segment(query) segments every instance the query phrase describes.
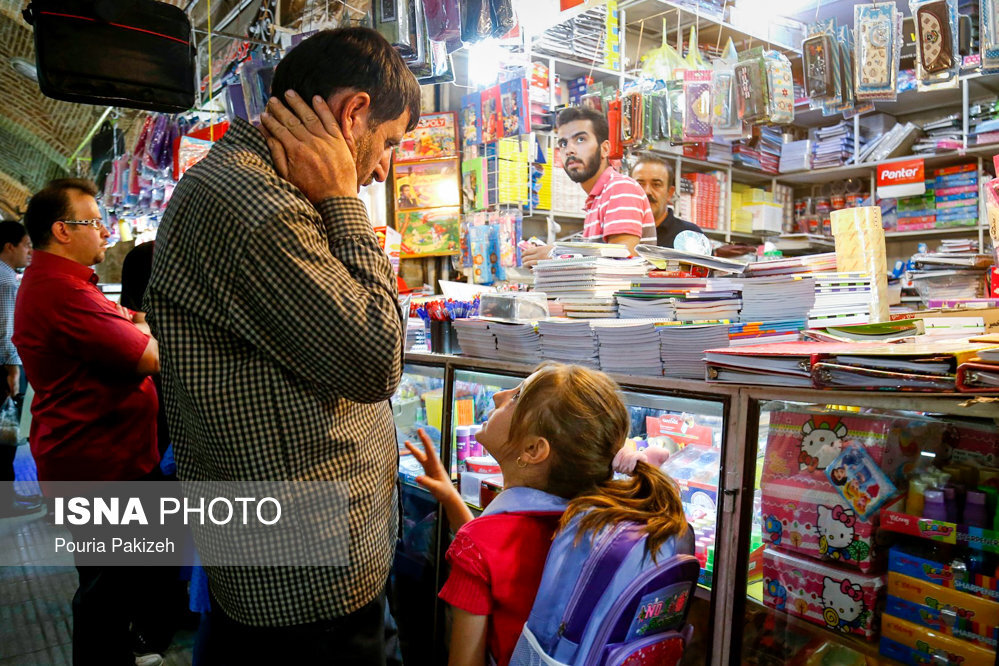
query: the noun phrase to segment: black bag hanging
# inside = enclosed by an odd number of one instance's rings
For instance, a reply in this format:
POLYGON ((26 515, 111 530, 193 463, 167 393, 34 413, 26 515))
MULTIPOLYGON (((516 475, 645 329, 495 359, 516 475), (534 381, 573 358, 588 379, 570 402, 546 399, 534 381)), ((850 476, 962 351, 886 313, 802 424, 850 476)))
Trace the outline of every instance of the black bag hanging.
POLYGON ((492 35, 492 27, 490 0, 462 0, 460 5, 461 23, 461 41, 468 43, 474 43, 492 35))
POLYGON ((182 9, 156 0, 33 0, 23 13, 25 20, 33 26, 39 87, 44 95, 65 101, 125 107, 164 112, 177 112, 189 110, 195 104, 195 51, 189 19, 182 9))
POLYGON ((125 147, 124 134, 117 129, 110 121, 105 121, 91 140, 91 174, 96 177, 100 172, 104 163, 113 161, 116 157, 125 153, 125 147))
POLYGON ((490 6, 492 23, 493 23, 492 36, 500 38, 516 26, 516 20, 511 0, 488 0, 490 6))

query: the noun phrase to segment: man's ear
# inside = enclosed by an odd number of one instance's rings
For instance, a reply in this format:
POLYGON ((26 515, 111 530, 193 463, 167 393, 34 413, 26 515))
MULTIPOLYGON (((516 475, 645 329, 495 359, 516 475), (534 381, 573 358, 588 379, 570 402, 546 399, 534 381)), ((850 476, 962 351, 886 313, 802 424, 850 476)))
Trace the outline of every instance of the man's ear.
POLYGON ((609 159, 610 150, 611 146, 609 138, 601 143, 600 149, 601 161, 606 163, 609 159))
POLYGON ((371 99, 367 92, 349 91, 337 100, 340 105, 339 109, 334 108, 334 114, 339 124, 345 140, 356 159, 356 146, 359 139, 368 130, 368 119, 371 108, 371 99))

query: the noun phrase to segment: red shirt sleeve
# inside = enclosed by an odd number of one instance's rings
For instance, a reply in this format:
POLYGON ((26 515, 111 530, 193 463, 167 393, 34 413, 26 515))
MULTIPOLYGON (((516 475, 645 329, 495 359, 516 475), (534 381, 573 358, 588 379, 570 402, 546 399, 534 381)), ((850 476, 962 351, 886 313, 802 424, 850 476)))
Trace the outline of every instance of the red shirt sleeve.
POLYGON ((438 596, 450 605, 475 615, 490 615, 493 611, 493 602, 488 569, 480 552, 471 538, 460 529, 447 552, 446 557, 451 566, 451 573, 438 596))
POLYGON ((636 183, 625 178, 617 178, 607 185, 609 192, 600 216, 602 221, 602 232, 605 239, 609 236, 620 234, 629 234, 642 238, 642 225, 644 218, 645 210, 649 207, 648 200, 641 188, 636 183))
POLYGON ((96 290, 75 288, 70 290, 62 304, 58 316, 60 320, 59 335, 63 339, 65 351, 89 362, 119 373, 135 372, 150 338, 118 312, 114 305, 96 290))

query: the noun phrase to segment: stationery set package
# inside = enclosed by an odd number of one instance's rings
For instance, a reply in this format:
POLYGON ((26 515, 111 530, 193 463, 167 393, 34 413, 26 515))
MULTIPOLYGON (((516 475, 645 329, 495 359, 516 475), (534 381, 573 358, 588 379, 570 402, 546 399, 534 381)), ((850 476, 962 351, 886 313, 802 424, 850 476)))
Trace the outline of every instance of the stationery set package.
POLYGON ((857 100, 884 101, 895 101, 897 97, 898 74, 903 37, 901 29, 902 17, 894 2, 887 3, 856 4, 854 8, 855 52, 855 94, 857 100))
POLYGON ((743 138, 743 125, 740 119, 736 99, 736 81, 734 68, 738 61, 738 55, 730 38, 721 57, 714 61, 711 85, 711 96, 712 100, 711 123, 714 136, 719 138, 736 139, 743 138))
POLYGON ((961 664, 961 666, 995 666, 995 652, 971 642, 948 635, 891 615, 885 614, 882 620, 882 636, 880 644, 880 653, 885 656, 909 664, 961 664))
POLYGON ((767 51, 764 55, 764 64, 766 75, 768 95, 767 104, 767 117, 765 122, 775 124, 788 124, 794 121, 794 101, 792 71, 791 64, 787 57, 776 51, 767 51))
POLYGON ((841 569, 809 559, 797 557, 767 548, 763 555, 764 601, 765 605, 822 627, 855 635, 870 640, 877 636, 879 611, 884 587, 884 578, 841 569))
POLYGON ((960 56, 958 52, 958 12, 956 0, 914 0, 909 2, 911 14, 914 18, 916 45, 916 77, 921 85, 931 85, 953 81, 956 86, 956 78, 960 72, 960 56))
POLYGON ((764 121, 767 116, 767 97, 766 72, 763 57, 763 49, 759 47, 748 51, 734 68, 736 83, 736 102, 739 119, 746 123, 753 124, 764 121))
POLYGON ((767 546, 867 572, 877 569, 883 557, 876 544, 875 538, 878 526, 878 515, 861 518, 841 496, 832 489, 803 489, 799 486, 773 480, 763 485, 761 507, 763 522, 763 537, 767 546))

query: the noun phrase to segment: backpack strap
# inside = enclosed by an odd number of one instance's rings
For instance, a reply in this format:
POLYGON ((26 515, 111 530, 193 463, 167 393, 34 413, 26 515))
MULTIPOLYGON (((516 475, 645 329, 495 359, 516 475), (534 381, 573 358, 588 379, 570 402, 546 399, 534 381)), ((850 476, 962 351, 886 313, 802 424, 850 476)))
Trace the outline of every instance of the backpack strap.
POLYGON ((595 608, 625 559, 642 537, 641 527, 634 523, 627 523, 616 527, 616 533, 608 546, 599 557, 599 562, 593 563, 593 573, 583 582, 584 587, 574 592, 580 601, 572 610, 570 615, 564 619, 560 634, 573 643, 579 643, 595 608))

